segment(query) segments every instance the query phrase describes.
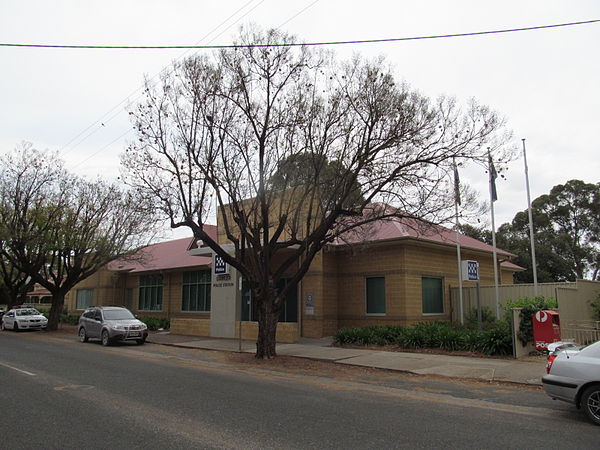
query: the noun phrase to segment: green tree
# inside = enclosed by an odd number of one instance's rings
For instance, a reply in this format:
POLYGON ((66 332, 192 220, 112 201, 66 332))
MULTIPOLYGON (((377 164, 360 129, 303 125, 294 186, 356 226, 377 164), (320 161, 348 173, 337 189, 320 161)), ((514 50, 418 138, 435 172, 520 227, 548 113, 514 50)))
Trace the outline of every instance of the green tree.
MULTIPOLYGON (((344 171, 343 164, 338 161, 330 161, 323 155, 316 155, 306 152, 291 155, 278 163, 277 170, 270 179, 268 184, 270 189, 279 190, 298 187, 304 185, 318 186, 320 189, 325 190, 335 184, 335 178, 339 173, 344 171)), ((359 183, 356 179, 351 188, 353 192, 344 202, 344 206, 350 215, 353 210, 361 205, 364 201, 359 183)))
POLYGON ((502 121, 489 109, 473 102, 463 111, 453 99, 443 98, 433 101, 396 80, 383 59, 369 62, 357 57, 339 64, 332 55, 304 46, 293 46, 296 38, 276 30, 262 31, 251 29, 242 31, 239 47, 178 62, 157 84, 147 83, 146 98, 130 112, 139 137, 122 156, 126 180, 160 208, 173 227, 187 227, 227 263, 239 271, 252 288, 257 304, 259 327, 256 358, 274 358, 278 316, 285 297, 303 277, 317 253, 327 244, 351 230, 365 230, 371 222, 406 215, 438 221, 451 215, 454 191, 448 179, 453 159, 485 161, 488 147, 501 159, 506 139, 502 121), (229 253, 203 229, 216 201, 221 228, 234 249, 229 253), (284 275, 291 280, 283 289, 276 289, 284 275), (298 170, 297 176, 291 177, 290 170, 298 170))
POLYGON ((465 235, 486 243, 490 245, 492 244, 492 235, 491 231, 482 227, 478 227, 471 225, 467 223, 459 224, 459 232, 465 235))
MULTIPOLYGON (((600 266, 598 233, 600 220, 600 185, 588 183, 578 180, 571 180, 563 185, 555 185, 549 193, 536 198, 532 203, 532 214, 534 224, 538 280, 542 282, 557 281, 573 281, 578 278, 598 279, 600 266)), ((523 282, 533 282, 529 232, 529 222, 527 210, 516 214, 511 223, 503 224, 497 232, 498 246, 517 255, 515 262, 528 270, 515 275, 517 280, 523 282)))

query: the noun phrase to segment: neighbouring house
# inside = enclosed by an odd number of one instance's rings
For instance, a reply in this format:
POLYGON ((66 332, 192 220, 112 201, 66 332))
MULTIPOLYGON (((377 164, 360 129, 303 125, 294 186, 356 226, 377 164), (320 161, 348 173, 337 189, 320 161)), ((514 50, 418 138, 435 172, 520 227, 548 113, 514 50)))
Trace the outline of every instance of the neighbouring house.
MULTIPOLYGON (((327 246, 316 256, 307 273, 286 301, 281 313, 276 337, 279 342, 296 342, 301 337, 317 338, 333 335, 339 328, 391 324, 406 325, 422 321, 451 320, 450 288, 458 285, 458 270, 455 232, 440 226, 424 228, 407 219, 392 219, 373 224, 362 232, 347 236, 327 246)), ((140 316, 169 317, 172 332, 191 335, 233 338, 256 338, 258 329, 249 292, 236 270, 225 265, 210 250, 190 237, 151 245, 141 250, 134 260, 113 262, 75 287, 68 297, 68 310, 78 312, 90 305, 124 305, 140 316)), ((462 259, 478 261, 481 285, 494 284, 492 246, 460 234, 462 259)), ((513 284, 513 273, 524 269, 508 261, 513 255, 498 248, 499 284, 513 284)), ((229 245, 213 225, 210 231, 225 249, 229 245)))
POLYGON ((27 292, 27 303, 34 304, 50 304, 52 301, 52 294, 45 288, 38 283, 35 283, 32 291, 27 292))

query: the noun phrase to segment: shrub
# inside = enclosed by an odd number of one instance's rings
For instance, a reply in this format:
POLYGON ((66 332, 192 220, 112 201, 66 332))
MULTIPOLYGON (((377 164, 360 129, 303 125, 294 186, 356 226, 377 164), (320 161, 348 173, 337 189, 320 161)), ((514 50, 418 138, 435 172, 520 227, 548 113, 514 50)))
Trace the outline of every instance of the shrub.
MULTIPOLYGON (((493 328, 498 325, 498 320, 495 315, 489 307, 481 307, 482 323, 482 328, 485 329, 493 328)), ((472 308, 470 312, 466 315, 464 323, 467 328, 474 329, 478 329, 478 325, 477 308, 472 308)))
POLYGON ((80 316, 79 315, 71 314, 65 314, 60 316, 60 322, 63 323, 71 325, 77 325, 79 321, 80 316))
POLYGON ((513 350, 510 328, 507 323, 502 323, 495 327, 481 331, 479 334, 477 351, 478 351, 487 355, 508 355, 512 354, 512 348, 513 350))
POLYGON ((600 321, 600 293, 596 298, 596 299, 590 302, 591 307, 593 312, 593 316, 594 320, 599 321, 600 321))
POLYGON ((146 324, 149 330, 154 331, 160 329, 168 329, 170 326, 170 321, 168 318, 160 317, 138 317, 139 320, 146 324))
POLYGON ((422 322, 411 327, 393 326, 374 326, 359 328, 347 328, 338 330, 334 337, 334 343, 340 345, 348 344, 353 345, 395 345, 401 348, 411 349, 428 348, 437 348, 448 351, 469 351, 483 353, 487 355, 508 355, 512 353, 512 344, 510 328, 506 322, 496 322, 494 326, 482 331, 453 325, 448 322, 422 322))

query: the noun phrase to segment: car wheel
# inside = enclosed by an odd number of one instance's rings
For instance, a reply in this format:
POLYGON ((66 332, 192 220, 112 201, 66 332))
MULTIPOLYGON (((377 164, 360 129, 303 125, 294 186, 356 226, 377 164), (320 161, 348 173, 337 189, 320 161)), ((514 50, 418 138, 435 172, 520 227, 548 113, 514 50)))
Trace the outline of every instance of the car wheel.
POLYGON ((0 322, 0 330, 3 331, 5 330, 5 327, 4 322, 0 322))
POLYGON ((107 346, 111 344, 110 343, 109 334, 107 330, 103 330, 101 336, 101 342, 103 346, 107 346))
POLYGON ((139 345, 143 345, 145 343, 145 339, 143 338, 141 339, 136 340, 136 344, 139 345))
POLYGON ((600 385, 597 384, 587 387, 583 393, 581 400, 581 405, 588 418, 593 422, 598 425, 600 425, 600 385))
POLYGON ((81 327, 79 330, 79 341, 83 343, 88 342, 88 338, 89 339, 86 333, 85 328, 81 327))

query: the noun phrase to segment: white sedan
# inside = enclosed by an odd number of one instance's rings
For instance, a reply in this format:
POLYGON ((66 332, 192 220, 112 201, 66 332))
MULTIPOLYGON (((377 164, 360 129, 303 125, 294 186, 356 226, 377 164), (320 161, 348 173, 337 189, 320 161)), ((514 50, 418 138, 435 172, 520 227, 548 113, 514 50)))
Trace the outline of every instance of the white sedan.
POLYGON ((545 391, 550 397, 571 403, 583 409, 589 419, 594 423, 600 425, 600 340, 582 349, 562 349, 550 355, 548 359, 547 374, 543 376, 542 380, 545 391))
POLYGON ((16 331, 28 329, 44 329, 47 327, 48 321, 41 313, 34 308, 16 308, 10 310, 4 314, 0 326, 2 330, 10 329, 16 331))

